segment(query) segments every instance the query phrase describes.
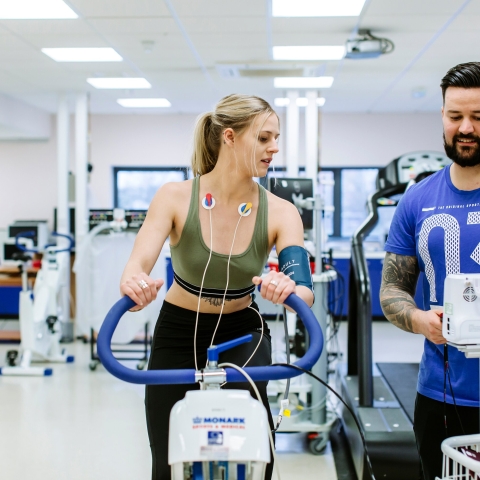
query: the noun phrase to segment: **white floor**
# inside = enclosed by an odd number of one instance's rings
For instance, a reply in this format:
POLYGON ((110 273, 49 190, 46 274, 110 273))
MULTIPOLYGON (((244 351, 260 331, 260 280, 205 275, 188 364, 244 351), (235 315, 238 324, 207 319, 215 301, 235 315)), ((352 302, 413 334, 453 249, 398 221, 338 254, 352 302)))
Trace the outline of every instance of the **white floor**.
MULTIPOLYGON (((1 478, 16 480, 149 480, 151 463, 144 416, 144 387, 124 383, 112 377, 101 366, 94 373, 89 370, 89 347, 79 342, 66 346, 69 353, 76 355, 76 363, 66 365, 55 365, 53 377, 0 377, 0 464, 1 478)), ((330 445, 320 457, 307 453, 302 435, 284 435, 277 437, 278 457, 283 480, 337 479, 330 445)), ((386 322, 374 322, 374 361, 419 362, 423 347, 422 337, 402 332, 386 322)), ((343 324, 339 334, 339 344, 345 352, 347 324, 343 324)), ((5 353, 16 346, 1 344, 0 349, 0 364, 4 364, 5 353)), ((0 329, 6 325, 0 321, 0 329)))
MULTIPOLYGON (((419 363, 422 356, 425 337, 403 331, 386 321, 373 321, 373 362, 396 362, 419 363)), ((347 323, 343 321, 338 335, 339 339, 339 344, 341 352, 346 352, 347 342, 347 323)))

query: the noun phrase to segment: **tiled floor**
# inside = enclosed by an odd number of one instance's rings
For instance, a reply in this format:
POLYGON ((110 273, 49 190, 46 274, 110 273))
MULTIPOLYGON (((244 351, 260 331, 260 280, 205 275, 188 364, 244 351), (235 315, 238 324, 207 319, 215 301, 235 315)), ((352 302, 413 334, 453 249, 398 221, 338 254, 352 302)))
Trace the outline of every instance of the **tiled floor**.
MULTIPOLYGON (((67 350, 76 356, 76 363, 66 365, 55 365, 53 377, 0 377, 0 460, 1 478, 16 480, 146 480, 150 478, 150 455, 145 424, 143 403, 144 387, 124 383, 112 377, 101 366, 94 373, 88 369, 89 351, 87 345, 77 342, 66 346, 67 350)), ((307 453, 303 436, 296 434, 282 434, 277 439, 278 458, 283 480, 337 480, 330 445, 321 457, 307 453)), ((374 361, 420 361, 423 342, 420 337, 402 332, 386 322, 374 324, 374 361)), ((346 328, 343 324, 339 334, 339 343, 344 352, 346 328)), ((0 348, 0 364, 4 364, 5 352, 13 346, 2 344, 0 348)))

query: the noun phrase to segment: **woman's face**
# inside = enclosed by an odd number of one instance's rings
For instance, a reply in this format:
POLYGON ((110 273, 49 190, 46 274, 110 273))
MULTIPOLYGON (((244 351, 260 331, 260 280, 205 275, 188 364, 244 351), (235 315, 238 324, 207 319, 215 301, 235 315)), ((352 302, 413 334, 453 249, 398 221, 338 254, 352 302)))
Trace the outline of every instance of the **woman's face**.
POLYGON ((275 113, 265 113, 257 117, 250 127, 249 127, 236 138, 235 147, 235 153, 239 166, 245 166, 250 176, 264 177, 267 173, 269 167, 273 160, 273 155, 279 151, 278 144, 278 139, 280 134, 278 118, 275 113))

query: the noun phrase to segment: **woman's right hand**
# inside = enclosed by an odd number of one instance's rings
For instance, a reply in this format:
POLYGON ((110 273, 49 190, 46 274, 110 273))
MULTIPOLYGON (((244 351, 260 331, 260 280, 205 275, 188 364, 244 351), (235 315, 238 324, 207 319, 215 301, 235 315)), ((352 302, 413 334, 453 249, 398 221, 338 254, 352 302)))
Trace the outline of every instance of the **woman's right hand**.
POLYGON ((160 279, 154 280, 145 273, 134 275, 121 284, 120 289, 123 296, 128 296, 138 305, 129 310, 133 312, 140 311, 156 299, 157 293, 164 283, 164 281, 160 279))

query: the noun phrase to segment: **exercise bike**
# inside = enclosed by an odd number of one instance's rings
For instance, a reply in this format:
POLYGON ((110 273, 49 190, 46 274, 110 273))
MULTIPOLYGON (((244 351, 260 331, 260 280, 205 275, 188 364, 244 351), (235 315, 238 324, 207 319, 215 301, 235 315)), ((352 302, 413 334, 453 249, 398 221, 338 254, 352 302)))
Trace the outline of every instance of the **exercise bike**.
POLYGON ((309 349, 302 358, 292 365, 241 368, 232 364, 218 363, 220 353, 252 340, 249 335, 209 348, 207 352, 208 362, 206 368, 201 370, 188 369, 137 371, 121 365, 113 355, 111 348, 112 336, 123 314, 136 304, 126 296, 115 304, 107 315, 97 338, 98 353, 103 365, 110 373, 124 381, 139 384, 187 384, 200 383, 200 390, 188 391, 184 399, 176 403, 170 414, 169 443, 168 457, 173 480, 263 480, 266 466, 270 461, 270 448, 274 452, 273 441, 265 409, 257 392, 257 401, 245 390, 221 390, 221 385, 226 382, 250 382, 255 392, 256 387, 253 381, 261 381, 285 379, 300 375, 303 370, 310 370, 320 357, 323 347, 323 333, 317 320, 308 306, 296 294, 291 294, 284 303, 295 310, 304 323, 310 339, 309 349))
POLYGON ((54 236, 66 238, 69 242, 68 248, 58 247, 54 245, 45 245, 43 252, 42 266, 37 275, 33 290, 29 288, 26 264, 32 257, 27 253, 40 253, 40 250, 28 249, 18 242, 21 237, 31 238, 35 232, 22 232, 16 236, 16 247, 22 251, 15 256, 21 262, 19 266, 22 280, 22 288, 19 299, 19 314, 21 341, 21 357, 18 366, 17 361, 19 354, 17 350, 7 351, 7 360, 8 366, 0 368, 0 375, 9 376, 48 376, 53 374, 52 368, 35 367, 30 364, 33 362, 72 363, 75 357, 67 355, 60 345, 61 333, 61 323, 63 312, 58 300, 59 294, 63 287, 62 280, 69 269, 69 256, 61 254, 72 250, 74 242, 70 236, 53 232, 54 236))

